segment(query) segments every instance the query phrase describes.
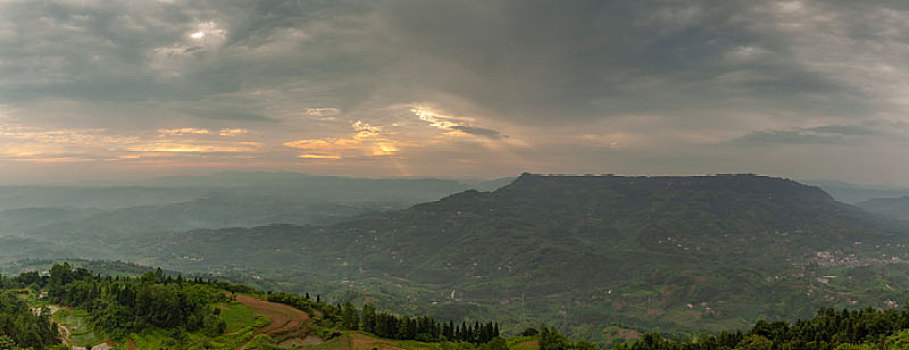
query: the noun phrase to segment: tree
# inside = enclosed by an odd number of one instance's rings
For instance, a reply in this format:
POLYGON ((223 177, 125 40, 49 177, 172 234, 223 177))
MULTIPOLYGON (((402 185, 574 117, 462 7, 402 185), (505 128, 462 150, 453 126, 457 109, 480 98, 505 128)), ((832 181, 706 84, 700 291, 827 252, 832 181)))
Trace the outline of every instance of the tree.
POLYGON ((369 304, 365 304, 363 307, 361 317, 361 326, 364 331, 371 333, 375 333, 376 329, 376 311, 375 307, 369 304))
POLYGON ((570 349, 570 345, 567 339, 560 335, 555 328, 549 329, 544 323, 540 328, 540 350, 566 350, 570 349))
POLYGON ((13 339, 6 335, 2 335, 1 337, 0 335, 0 350, 12 350, 17 349, 16 343, 13 340, 13 339))
POLYGON ((504 338, 498 336, 493 338, 487 343, 483 347, 484 350, 507 350, 509 349, 506 342, 504 338))
POLYGON ((49 313, 45 312, 33 313, 29 307, 12 292, 1 292, 0 297, 0 349, 9 348, 7 349, 28 348, 44 349, 59 342, 57 327, 51 322, 49 313))
POLYGON ((521 336, 535 336, 539 334, 539 331, 536 329, 532 327, 529 327, 519 334, 521 336))
POLYGON ((574 344, 574 349, 579 350, 597 350, 598 348, 595 344, 588 342, 584 340, 581 340, 574 344))
POLYGON ((771 350, 773 347, 773 343, 771 340, 764 336, 756 334, 752 334, 744 337, 744 338, 735 349, 738 350, 771 350))
POLYGON ((341 313, 341 317, 343 328, 351 330, 359 330, 360 318, 356 309, 350 301, 349 301, 344 304, 341 313))

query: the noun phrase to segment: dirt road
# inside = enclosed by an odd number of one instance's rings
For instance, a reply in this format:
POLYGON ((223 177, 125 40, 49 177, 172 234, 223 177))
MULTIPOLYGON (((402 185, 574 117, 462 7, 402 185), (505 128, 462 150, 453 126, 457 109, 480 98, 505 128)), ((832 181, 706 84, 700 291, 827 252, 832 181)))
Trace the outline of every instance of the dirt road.
MULTIPOLYGON (((74 345, 71 339, 72 333, 68 326, 53 318, 52 320, 58 327, 63 336, 63 343, 74 350, 86 350, 86 348, 74 345)), ((107 350, 112 349, 115 345, 110 341, 96 345, 91 348, 94 350, 107 350)), ((62 309, 61 307, 54 305, 46 305, 52 316, 62 309)), ((40 308, 33 308, 32 311, 37 314, 40 312, 40 308)))

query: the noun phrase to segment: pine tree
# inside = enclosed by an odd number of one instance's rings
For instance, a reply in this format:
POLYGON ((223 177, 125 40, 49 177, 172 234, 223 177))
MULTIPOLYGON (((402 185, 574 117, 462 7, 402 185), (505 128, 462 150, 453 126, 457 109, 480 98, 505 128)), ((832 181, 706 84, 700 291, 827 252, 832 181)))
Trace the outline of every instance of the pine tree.
POLYGON ((361 325, 363 330, 367 332, 374 333, 376 332, 376 313, 375 307, 369 304, 365 304, 363 307, 361 317, 361 325))
POLYGON ((356 309, 351 302, 347 301, 344 305, 341 312, 341 317, 344 329, 355 330, 359 329, 360 318, 356 309))

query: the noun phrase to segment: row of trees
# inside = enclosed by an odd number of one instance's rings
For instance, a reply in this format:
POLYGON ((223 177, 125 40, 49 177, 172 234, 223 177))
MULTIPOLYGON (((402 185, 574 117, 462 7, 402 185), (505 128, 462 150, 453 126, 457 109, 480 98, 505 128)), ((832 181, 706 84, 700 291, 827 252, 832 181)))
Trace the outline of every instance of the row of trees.
POLYGON ((827 308, 819 311, 815 318, 791 323, 780 321, 774 322, 758 321, 748 332, 724 332, 714 335, 702 335, 693 339, 667 339, 656 333, 645 334, 641 339, 633 343, 618 346, 617 350, 702 350, 735 349, 790 350, 823 350, 836 349, 840 350, 861 349, 909 349, 909 308, 881 310, 870 309, 837 311, 827 308))
POLYGON ((201 280, 185 280, 181 277, 174 278, 163 274, 160 269, 154 272, 149 272, 138 278, 117 278, 96 276, 82 268, 74 269, 67 264, 53 266, 44 286, 48 292, 48 297, 52 302, 89 311, 93 322, 98 328, 115 338, 150 327, 185 330, 191 332, 200 331, 213 336, 222 334, 227 324, 217 317, 218 313, 210 304, 228 299, 219 288, 201 280))
POLYGON ((307 296, 283 293, 272 293, 267 296, 269 301, 283 303, 308 312, 316 310, 324 316, 318 320, 324 327, 364 331, 383 338, 403 340, 415 340, 427 342, 452 341, 484 344, 489 342, 500 335, 498 324, 492 322, 467 324, 463 322, 457 325, 453 322, 441 323, 430 317, 424 316, 413 317, 393 314, 377 311, 373 305, 367 304, 361 309, 356 308, 352 303, 348 302, 343 305, 333 305, 318 301, 313 301, 307 296))

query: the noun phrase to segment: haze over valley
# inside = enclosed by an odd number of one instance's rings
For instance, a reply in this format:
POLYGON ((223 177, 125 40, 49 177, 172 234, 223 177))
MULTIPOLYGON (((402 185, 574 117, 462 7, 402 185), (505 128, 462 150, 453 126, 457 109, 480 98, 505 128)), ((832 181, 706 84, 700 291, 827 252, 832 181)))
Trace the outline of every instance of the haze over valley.
POLYGON ((688 1, 386 0, 366 1, 0 0, 0 349, 577 350, 840 350, 909 349, 909 96, 909 5, 892 1, 688 1))
MULTIPOLYGON (((116 260, 223 279, 267 290, 318 294, 330 300, 372 303, 385 310, 429 315, 438 319, 494 319, 505 324, 503 331, 516 332, 543 323, 557 326, 569 336, 606 343, 618 335, 659 329, 677 334, 742 328, 761 318, 790 319, 811 317, 818 308, 891 307, 904 297, 907 285, 905 208, 898 205, 861 209, 867 203, 900 203, 903 189, 891 189, 888 197, 858 202, 859 207, 838 201, 820 188, 785 179, 751 175, 716 175, 692 177, 629 177, 609 175, 524 175, 497 180, 373 179, 314 176, 282 172, 233 173, 206 176, 157 178, 133 183, 4 187, 2 236, 3 269, 9 276, 59 261, 116 260)), ((851 184, 853 192, 869 190, 851 184)))

